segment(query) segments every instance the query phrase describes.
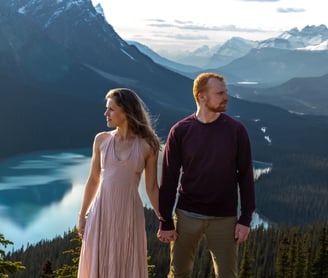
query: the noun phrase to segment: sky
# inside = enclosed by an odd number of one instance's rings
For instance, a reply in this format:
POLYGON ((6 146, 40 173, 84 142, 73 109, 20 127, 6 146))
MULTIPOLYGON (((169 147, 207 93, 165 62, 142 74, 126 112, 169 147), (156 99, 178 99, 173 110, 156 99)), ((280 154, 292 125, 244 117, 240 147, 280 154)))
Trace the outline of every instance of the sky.
POLYGON ((127 41, 131 40, 139 42, 149 47, 160 54, 168 56, 173 53, 177 53, 185 51, 193 51, 205 45, 212 47, 223 43, 232 37, 240 37, 252 40, 262 40, 277 36, 283 32, 296 27, 300 30, 309 25, 316 25, 325 24, 328 28, 328 18, 325 6, 328 0, 92 0, 94 5, 98 3, 102 5, 107 21, 111 24, 120 37, 127 41))

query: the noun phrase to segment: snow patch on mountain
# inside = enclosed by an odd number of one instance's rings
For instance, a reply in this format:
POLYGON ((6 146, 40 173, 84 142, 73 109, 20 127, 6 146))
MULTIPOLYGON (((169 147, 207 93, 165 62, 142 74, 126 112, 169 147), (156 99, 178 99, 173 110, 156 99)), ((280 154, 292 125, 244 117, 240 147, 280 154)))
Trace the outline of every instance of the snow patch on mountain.
POLYGON ((319 44, 315 45, 310 45, 304 48, 303 49, 303 50, 316 51, 321 51, 328 50, 328 40, 326 40, 319 44))
POLYGON ((294 28, 290 30, 283 33, 277 37, 268 39, 260 42, 257 48, 270 47, 281 48, 285 49, 296 50, 304 49, 311 50, 327 50, 328 30, 326 26, 324 24, 317 26, 307 26, 300 30, 298 28, 294 28))
POLYGON ((105 14, 103 9, 100 3, 99 3, 94 7, 96 11, 96 12, 105 18, 105 14))

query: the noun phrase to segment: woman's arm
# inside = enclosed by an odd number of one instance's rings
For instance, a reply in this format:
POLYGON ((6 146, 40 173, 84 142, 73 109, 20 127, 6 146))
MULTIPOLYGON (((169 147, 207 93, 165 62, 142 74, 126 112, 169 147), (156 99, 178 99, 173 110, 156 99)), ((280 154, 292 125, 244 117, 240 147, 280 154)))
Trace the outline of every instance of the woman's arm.
POLYGON ((148 154, 146 157, 145 162, 145 181, 146 191, 151 204, 158 218, 160 218, 160 216, 158 206, 159 190, 157 176, 157 170, 158 152, 155 153, 153 150, 149 149, 148 154))
POLYGON ((104 133, 100 133, 95 137, 93 145, 93 150, 91 162, 89 175, 86 183, 81 208, 79 214, 77 230, 79 235, 82 239, 84 233, 84 229, 86 221, 86 214, 94 198, 99 186, 101 168, 100 165, 100 150, 99 145, 103 142, 104 138, 104 133))

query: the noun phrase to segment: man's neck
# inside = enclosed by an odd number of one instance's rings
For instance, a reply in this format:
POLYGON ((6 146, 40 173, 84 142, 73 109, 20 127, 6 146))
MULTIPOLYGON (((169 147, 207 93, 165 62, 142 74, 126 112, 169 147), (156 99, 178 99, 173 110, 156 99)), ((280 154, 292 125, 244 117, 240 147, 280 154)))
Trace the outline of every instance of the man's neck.
POLYGON ((201 122, 204 123, 210 123, 215 121, 219 117, 221 113, 219 112, 204 112, 198 109, 195 114, 197 119, 201 122))

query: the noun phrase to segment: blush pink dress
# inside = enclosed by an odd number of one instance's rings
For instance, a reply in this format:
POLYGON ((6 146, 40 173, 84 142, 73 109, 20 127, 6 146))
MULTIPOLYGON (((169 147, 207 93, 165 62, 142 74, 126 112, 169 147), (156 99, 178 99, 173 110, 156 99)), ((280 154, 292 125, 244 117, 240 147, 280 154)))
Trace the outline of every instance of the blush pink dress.
POLYGON ((131 151, 127 160, 119 160, 115 153, 114 143, 115 131, 109 133, 110 135, 101 146, 101 177, 99 189, 93 202, 90 208, 87 220, 81 249, 78 274, 78 278, 143 278, 148 277, 147 264, 147 247, 145 226, 144 209, 138 190, 141 174, 144 168, 144 156, 140 145, 142 139, 137 136, 132 145, 131 151))

